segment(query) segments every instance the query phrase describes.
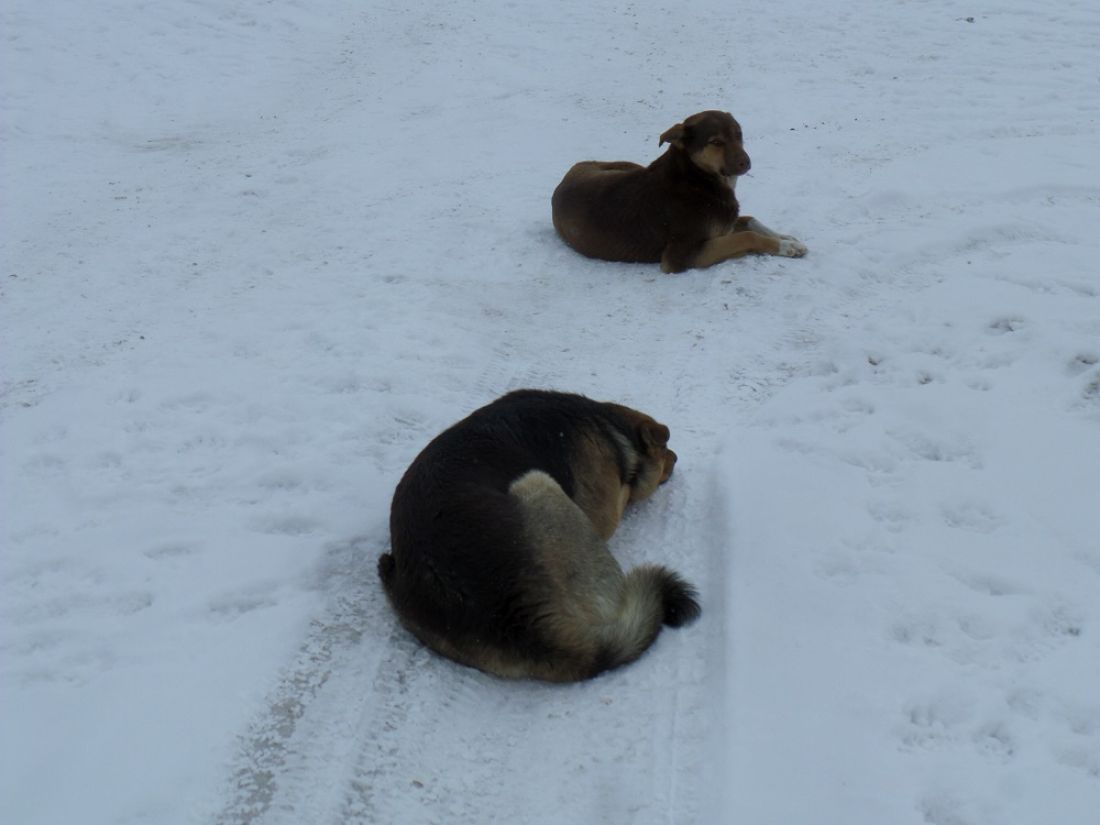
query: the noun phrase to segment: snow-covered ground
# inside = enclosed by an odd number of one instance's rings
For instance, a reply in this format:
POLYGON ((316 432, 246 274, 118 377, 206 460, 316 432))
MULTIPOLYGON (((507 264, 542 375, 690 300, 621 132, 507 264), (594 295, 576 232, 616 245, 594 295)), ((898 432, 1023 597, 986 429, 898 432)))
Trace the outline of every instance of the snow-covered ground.
POLYGON ((28 825, 123 823, 447 823, 1094 825, 1100 821, 1100 130, 1100 12, 1093 3, 747 0, 668 5, 622 2, 380 4, 297 0, 4 1, 1 14, 0 360, 0 822, 28 825), (502 682, 431 656, 398 627, 374 578, 394 483, 433 434, 500 393, 522 386, 554 387, 635 405, 670 425, 680 462, 672 482, 626 520, 612 547, 626 565, 661 560, 702 587, 701 622, 666 634, 636 665, 569 687, 502 682), (744 211, 808 243, 806 259, 749 258, 679 275, 579 258, 554 237, 548 197, 566 168, 580 158, 652 160, 663 129, 704 108, 730 109, 744 126, 754 172, 737 187, 744 211))

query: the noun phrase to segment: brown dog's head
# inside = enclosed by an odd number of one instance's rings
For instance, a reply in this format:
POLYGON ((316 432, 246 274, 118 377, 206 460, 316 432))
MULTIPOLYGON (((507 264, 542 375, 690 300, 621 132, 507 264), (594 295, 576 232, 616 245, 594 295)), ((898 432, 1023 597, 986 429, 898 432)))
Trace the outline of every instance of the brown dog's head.
POLYGON ((667 142, 686 153, 696 166, 709 173, 728 179, 744 174, 750 170, 751 160, 743 148, 741 127, 730 113, 710 110, 694 114, 681 123, 675 125, 661 135, 659 145, 667 142))

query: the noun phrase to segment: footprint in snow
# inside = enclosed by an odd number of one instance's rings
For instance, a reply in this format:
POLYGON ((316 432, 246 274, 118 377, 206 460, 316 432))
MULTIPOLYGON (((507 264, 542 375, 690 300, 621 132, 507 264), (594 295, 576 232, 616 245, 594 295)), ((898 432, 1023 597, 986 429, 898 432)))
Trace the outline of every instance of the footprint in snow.
POLYGON ((960 694, 943 693, 934 699, 909 705, 904 711, 904 720, 899 732, 903 750, 937 750, 946 747, 972 751, 984 760, 1005 764, 1012 760, 1020 749, 1011 716, 1002 717, 998 714, 979 722, 975 718, 974 707, 970 700, 960 694))
POLYGON ((258 479, 257 483, 262 489, 275 492, 287 492, 301 490, 305 485, 304 478, 296 472, 287 470, 269 471, 258 479))
POLYGON ((1015 738, 1012 734, 1008 723, 1001 721, 994 721, 981 726, 972 734, 972 741, 978 753, 991 760, 1007 763, 1012 759, 1018 749, 1015 738))
POLYGON ((275 585, 269 586, 257 586, 244 590, 224 594, 209 601, 208 607, 211 618, 226 621, 231 621, 245 614, 250 613, 256 610, 275 606, 277 602, 275 585))
POLYGON ((914 518, 913 513, 895 501, 872 501, 868 506, 868 512, 874 520, 887 530, 894 533, 900 532, 913 522, 914 518))
POLYGON ((889 632, 889 637, 897 643, 908 646, 930 648, 939 648, 944 645, 943 632, 938 618, 932 615, 907 617, 894 623, 889 632))
POLYGON ((981 533, 991 533, 1001 526, 1005 520, 989 505, 980 501, 960 501, 941 505, 941 513, 945 524, 952 528, 981 533))
POLYGON ((911 702, 903 710, 903 720, 896 733, 903 750, 933 750, 956 742, 965 736, 965 728, 973 716, 973 702, 959 693, 944 692, 928 700, 911 702))
POLYGON ((66 472, 67 461, 59 455, 48 453, 38 453, 22 464, 22 469, 29 476, 45 477, 58 476, 66 472))
POLYGON ((1077 609, 1071 605, 1062 603, 1055 603, 1045 607, 1036 613, 1035 620, 1047 636, 1059 640, 1077 639, 1084 634, 1085 622, 1084 615, 1077 609))
POLYGON ((984 466, 982 458, 970 445, 960 441, 953 443, 933 437, 919 431, 910 429, 903 430, 895 429, 886 433, 893 439, 905 447, 914 457, 933 462, 963 462, 973 469, 980 469, 984 466))
POLYGON ((955 573, 955 578, 962 584, 979 594, 994 597, 1013 595, 1018 595, 1028 592, 1025 588, 1013 582, 1006 578, 984 572, 970 572, 955 573))
POLYGON ((1019 331, 1024 327, 1025 323, 1024 319, 1018 316, 1006 316, 995 319, 989 323, 988 328, 991 333, 1002 335, 1019 331))
POLYGON ((159 405, 160 409, 167 412, 178 411, 196 414, 206 412, 216 400, 211 394, 204 392, 194 392, 165 399, 159 405))
POLYGON ((85 595, 60 597, 40 600, 21 610, 9 612, 9 623, 17 625, 32 624, 42 622, 51 622, 76 616, 111 614, 119 616, 131 615, 142 611, 152 606, 155 598, 150 591, 137 590, 107 595, 85 595))
POLYGON ((299 536, 308 535, 317 531, 321 525, 318 521, 307 517, 290 515, 266 518, 257 522, 255 529, 262 533, 274 535, 299 536))
POLYGON ((1009 660, 1024 663, 1040 661, 1069 644, 1073 644, 1086 635, 1088 629, 1082 613, 1075 607, 1067 603, 1054 602, 1030 611, 1025 622, 1013 628, 1009 638, 1005 639, 1004 656, 1009 660))
POLYGON ((180 558, 195 554, 198 550, 197 545, 187 543, 175 542, 168 542, 170 543, 159 544, 144 550, 143 555, 150 559, 157 560, 180 558))
POLYGON ((1100 362, 1100 356, 1095 352, 1080 352, 1071 359, 1067 365, 1067 372, 1071 375, 1079 375, 1100 362))
POLYGON ((1074 744, 1072 745, 1058 747, 1055 752, 1055 757, 1058 762, 1066 767, 1082 771, 1089 776, 1100 781, 1100 754, 1095 746, 1090 747, 1086 744, 1074 744))
POLYGON ((1100 371, 1090 377, 1086 384, 1082 393, 1083 399, 1089 403, 1100 403, 1100 371))
POLYGON ((1043 690, 1021 688, 1010 691, 1006 697, 1006 703, 1014 716, 1032 723, 1041 723, 1045 732, 1052 738, 1050 746, 1055 760, 1065 767, 1081 771, 1093 778, 1100 780, 1100 704, 1084 705, 1069 703, 1043 690))
POLYGON ((945 792, 929 793, 917 801, 917 809, 924 821, 930 825, 970 825, 978 820, 973 819, 966 814, 966 805, 951 793, 945 792))

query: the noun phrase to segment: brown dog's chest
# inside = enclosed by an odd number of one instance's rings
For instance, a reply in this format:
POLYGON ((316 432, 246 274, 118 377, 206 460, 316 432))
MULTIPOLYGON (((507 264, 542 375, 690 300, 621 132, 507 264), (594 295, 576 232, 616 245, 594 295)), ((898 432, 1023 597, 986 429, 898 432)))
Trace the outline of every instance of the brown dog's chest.
POLYGON ((676 212, 676 219, 672 222, 673 235, 681 237, 697 237, 701 239, 708 239, 728 234, 734 231, 739 212, 738 201, 728 192, 709 192, 703 197, 695 196, 680 205, 676 212))
POLYGON ((734 229, 738 215, 738 211, 736 201, 734 201, 732 209, 723 210, 722 212, 711 217, 708 226, 707 237, 712 238, 731 233, 734 229))

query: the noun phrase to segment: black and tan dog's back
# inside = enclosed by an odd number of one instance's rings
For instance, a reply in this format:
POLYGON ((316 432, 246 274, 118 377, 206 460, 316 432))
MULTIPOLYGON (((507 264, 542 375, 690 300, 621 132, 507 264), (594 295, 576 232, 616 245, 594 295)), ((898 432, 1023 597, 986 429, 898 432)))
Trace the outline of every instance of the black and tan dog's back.
POLYGON ((669 143, 669 149, 647 167, 628 162, 585 161, 572 166, 552 195, 553 226, 567 243, 585 256, 625 262, 660 262, 665 272, 678 272, 751 253, 798 257, 806 254, 806 247, 793 237, 776 233, 751 217, 739 215, 739 205, 734 193, 737 177, 749 171, 750 160, 743 147, 741 127, 728 112, 708 111, 693 115, 662 134, 658 145, 669 143))
POLYGON ((389 598, 403 624, 425 644, 449 658, 500 676, 561 681, 581 680, 636 659, 654 641, 662 625, 680 626, 700 613, 692 588, 674 572, 657 565, 640 566, 625 574, 606 546, 628 503, 648 498, 670 476, 677 456, 667 446, 669 429, 636 410, 571 394, 522 389, 476 411, 435 438, 414 461, 397 486, 391 509, 391 552, 379 558, 379 573, 389 598))

